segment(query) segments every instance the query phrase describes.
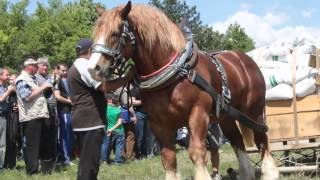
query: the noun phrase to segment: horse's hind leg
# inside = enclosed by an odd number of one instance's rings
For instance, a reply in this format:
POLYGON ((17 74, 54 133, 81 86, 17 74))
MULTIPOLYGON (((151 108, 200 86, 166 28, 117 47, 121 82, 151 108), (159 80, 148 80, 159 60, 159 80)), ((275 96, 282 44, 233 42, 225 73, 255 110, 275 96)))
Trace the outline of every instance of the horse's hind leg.
POLYGON ((225 118, 221 118, 221 119, 219 123, 224 134, 227 137, 231 144, 236 154, 239 164, 239 179, 242 180, 255 180, 255 175, 254 170, 251 164, 250 160, 246 151, 245 148, 242 136, 234 120, 229 119, 225 118))
POLYGON ((206 167, 207 161, 207 153, 205 143, 207 132, 209 120, 209 118, 208 114, 202 107, 196 106, 192 109, 189 119, 190 135, 189 149, 188 147, 190 157, 195 167, 195 175, 194 179, 197 180, 206 180, 211 179, 210 175, 206 167))
POLYGON ((177 164, 175 148, 175 139, 176 131, 172 129, 165 128, 158 126, 154 126, 154 124, 150 122, 150 126, 153 131, 154 134, 158 141, 159 141, 161 149, 161 160, 166 173, 165 178, 167 180, 180 180, 180 178, 177 174, 177 164))
MULTIPOLYGON (((261 153, 262 163, 261 167, 262 175, 262 179, 265 180, 274 180, 279 178, 279 173, 278 168, 277 168, 270 152, 267 134, 265 133, 254 132, 254 139, 257 147, 260 151, 261 153)), ((264 116, 262 113, 258 118, 259 122, 264 122, 263 120, 264 116)))

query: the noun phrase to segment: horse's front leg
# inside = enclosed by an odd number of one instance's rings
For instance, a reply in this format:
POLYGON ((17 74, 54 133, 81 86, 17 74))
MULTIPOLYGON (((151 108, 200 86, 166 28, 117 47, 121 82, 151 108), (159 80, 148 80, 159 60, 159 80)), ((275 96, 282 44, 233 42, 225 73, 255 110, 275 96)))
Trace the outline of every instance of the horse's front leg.
POLYGON ((176 130, 172 129, 168 129, 164 127, 160 127, 158 123, 155 127, 152 122, 151 124, 150 122, 151 129, 152 129, 155 136, 159 142, 160 143, 161 151, 161 159, 166 175, 166 180, 180 180, 180 178, 177 174, 177 164, 175 146, 175 142, 176 130))
POLYGON ((206 180, 211 179, 210 175, 206 167, 208 159, 207 154, 205 143, 209 121, 209 116, 208 114, 203 107, 199 106, 195 106, 194 108, 193 106, 189 119, 190 135, 189 150, 189 154, 192 161, 195 167, 195 175, 194 179, 197 180, 206 180))

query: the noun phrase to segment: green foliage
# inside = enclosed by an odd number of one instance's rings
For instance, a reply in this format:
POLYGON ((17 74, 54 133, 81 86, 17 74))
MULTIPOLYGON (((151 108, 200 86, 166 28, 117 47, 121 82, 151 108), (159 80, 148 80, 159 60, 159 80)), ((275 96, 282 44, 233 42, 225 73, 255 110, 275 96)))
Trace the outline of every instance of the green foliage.
POLYGON ((191 29, 195 36, 195 40, 197 43, 200 49, 207 50, 212 50, 221 49, 219 41, 220 42, 222 37, 220 33, 216 31, 213 31, 212 28, 208 27, 207 25, 203 25, 200 19, 200 15, 197 11, 196 6, 189 7, 186 3, 185 1, 173 0, 162 0, 164 1, 156 0, 150 0, 149 4, 154 6, 158 8, 164 12, 172 21, 179 24, 181 19, 186 19, 187 24, 191 29))
POLYGON ((63 62, 69 64, 76 58, 75 47, 80 38, 89 38, 91 35, 92 28, 97 18, 95 8, 98 4, 93 2, 93 0, 81 0, 79 1, 66 3, 62 0, 48 0, 48 6, 46 6, 38 0, 36 11, 29 16, 26 12, 26 8, 29 2, 28 0, 23 0, 14 4, 10 4, 5 0, 0 0, 0 64, 16 68, 23 62, 25 58, 30 56, 37 57, 45 56, 49 57, 49 61, 53 65, 59 62, 63 62))
POLYGON ((247 35, 246 34, 243 28, 241 28, 239 24, 235 23, 236 24, 231 24, 228 28, 224 36, 222 41, 223 47, 223 49, 228 50, 239 50, 245 52, 249 51, 255 48, 253 40, 247 35))

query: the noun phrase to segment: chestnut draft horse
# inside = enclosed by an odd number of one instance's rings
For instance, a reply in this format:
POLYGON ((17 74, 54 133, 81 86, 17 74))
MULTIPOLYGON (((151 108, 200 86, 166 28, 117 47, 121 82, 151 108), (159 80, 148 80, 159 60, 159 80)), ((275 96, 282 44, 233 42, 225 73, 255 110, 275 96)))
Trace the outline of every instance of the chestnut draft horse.
POLYGON ((244 140, 251 138, 259 149, 263 160, 262 165, 262 173, 263 179, 277 179, 279 175, 269 150, 267 134, 254 128, 238 128, 234 118, 224 111, 218 116, 216 100, 196 84, 192 83, 188 76, 179 76, 180 72, 176 71, 177 67, 182 67, 177 61, 181 62, 191 56, 196 59, 188 61, 194 61, 192 71, 196 73, 221 95, 223 83, 230 91, 231 96, 228 106, 237 109, 258 124, 265 124, 264 108, 265 104, 265 85, 263 77, 254 61, 243 53, 231 51, 224 52, 216 56, 224 70, 218 69, 212 58, 207 53, 194 49, 190 54, 190 36, 187 38, 180 28, 166 17, 164 13, 153 7, 145 5, 131 5, 130 0, 127 5, 117 7, 108 11, 98 10, 100 17, 97 21, 93 35, 95 43, 92 48, 93 52, 89 61, 89 71, 92 77, 100 81, 108 80, 111 73, 126 60, 130 58, 135 62, 138 78, 144 86, 140 85, 143 104, 149 116, 151 129, 159 142, 161 147, 161 157, 167 179, 181 179, 177 172, 177 165, 175 147, 175 139, 177 128, 187 126, 190 133, 190 140, 188 149, 190 157, 195 167, 195 180, 211 179, 206 167, 207 161, 207 154, 205 142, 209 123, 218 121, 225 136, 229 139, 239 161, 240 179, 255 179, 254 171, 246 152, 244 144, 244 140), (228 79, 224 81, 221 75, 226 75, 228 79), (247 133, 252 129, 251 133, 247 133))

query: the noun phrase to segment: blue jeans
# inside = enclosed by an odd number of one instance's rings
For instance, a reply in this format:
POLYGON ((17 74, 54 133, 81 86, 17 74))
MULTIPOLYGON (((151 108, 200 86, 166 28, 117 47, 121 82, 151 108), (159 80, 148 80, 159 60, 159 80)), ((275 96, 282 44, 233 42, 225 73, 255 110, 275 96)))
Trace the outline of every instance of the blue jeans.
POLYGON ((60 154, 61 154, 63 159, 63 163, 67 165, 70 163, 70 160, 73 143, 74 135, 72 130, 71 121, 71 113, 67 113, 59 112, 60 126, 60 154))
POLYGON ((109 136, 108 136, 105 134, 102 145, 101 156, 101 160, 103 161, 107 161, 107 163, 110 159, 110 155, 113 145, 115 145, 115 158, 114 162, 117 163, 121 163, 123 162, 122 157, 122 153, 124 149, 125 137, 125 136, 124 132, 119 132, 113 131, 111 135, 109 136))
POLYGON ((142 154, 143 156, 145 153, 145 134, 147 126, 146 121, 147 123, 147 114, 142 112, 136 111, 135 113, 137 118, 137 122, 135 125, 135 129, 136 147, 136 157, 138 158, 142 158, 142 154))

